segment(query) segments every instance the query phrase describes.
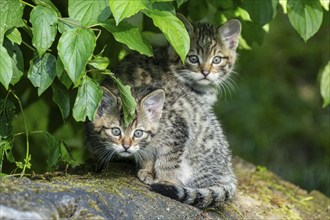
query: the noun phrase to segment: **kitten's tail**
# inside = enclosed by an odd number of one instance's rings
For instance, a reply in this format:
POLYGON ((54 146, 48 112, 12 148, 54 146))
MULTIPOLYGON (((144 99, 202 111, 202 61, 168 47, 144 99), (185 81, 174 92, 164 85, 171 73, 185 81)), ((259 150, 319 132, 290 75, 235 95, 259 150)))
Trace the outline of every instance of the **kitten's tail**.
POLYGON ((218 205, 232 199, 236 191, 236 184, 232 184, 224 186, 214 186, 206 188, 197 188, 183 187, 172 185, 163 184, 155 183, 150 186, 151 190, 181 202, 189 204, 199 208, 204 208, 218 205))

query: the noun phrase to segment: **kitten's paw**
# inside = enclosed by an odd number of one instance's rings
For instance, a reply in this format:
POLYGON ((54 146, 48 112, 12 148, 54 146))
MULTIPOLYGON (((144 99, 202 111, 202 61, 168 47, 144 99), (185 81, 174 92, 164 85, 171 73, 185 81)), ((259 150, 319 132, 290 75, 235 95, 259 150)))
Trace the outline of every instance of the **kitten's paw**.
POLYGON ((149 171, 144 169, 140 169, 137 174, 138 177, 140 181, 141 181, 146 184, 150 185, 155 182, 154 181, 153 174, 149 171))

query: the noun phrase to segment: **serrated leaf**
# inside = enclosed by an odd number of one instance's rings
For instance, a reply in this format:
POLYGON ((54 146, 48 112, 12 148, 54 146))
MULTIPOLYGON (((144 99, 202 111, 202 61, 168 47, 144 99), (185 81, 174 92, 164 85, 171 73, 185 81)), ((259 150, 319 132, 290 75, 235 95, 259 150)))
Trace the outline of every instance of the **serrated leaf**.
POLYGON ((0 45, 2 45, 4 38, 5 32, 10 29, 14 27, 20 27, 24 25, 23 21, 22 20, 24 6, 23 5, 19 0, 1 0, 0 3, 0 13, 1 17, 0 22, 0 45))
POLYGON ((255 22, 259 25, 262 26, 268 23, 275 17, 279 0, 265 0, 259 1, 261 0, 245 0, 244 3, 245 8, 248 12, 253 22, 255 22))
POLYGON ((81 84, 78 88, 78 92, 75 101, 73 109, 73 116, 76 121, 85 121, 87 116, 87 118, 92 121, 94 118, 97 109, 102 98, 102 91, 98 84, 93 80, 87 76, 86 75, 83 79, 81 84))
POLYGON ((6 138, 12 134, 12 121, 15 115, 15 106, 13 103, 13 102, 8 99, 0 99, 0 140, 6 139, 6 138))
POLYGON ((10 41, 19 45, 21 44, 22 40, 21 34, 17 28, 13 28, 7 32, 6 35, 6 36, 10 41))
POLYGON ((129 0, 119 0, 121 1, 115 0, 109 0, 110 8, 113 15, 115 19, 117 25, 124 19, 130 17, 134 15, 143 9, 146 8, 146 4, 149 2, 146 0, 133 0, 135 1, 129 0))
POLYGON ((305 42, 317 32, 322 24, 323 14, 322 6, 318 0, 302 0, 298 1, 294 0, 288 0, 287 5, 288 16, 291 24, 296 30, 299 34, 304 40, 305 42))
POLYGON ((10 82, 13 76, 13 68, 11 58, 8 53, 6 49, 1 44, 0 46, 0 81, 7 90, 10 82))
POLYGON ((70 110, 70 100, 68 92, 62 85, 55 83, 53 83, 52 86, 53 95, 52 99, 58 106, 60 110, 63 120, 64 120, 69 116, 70 110))
POLYGON ((321 76, 320 88, 322 97, 323 99, 323 107, 325 107, 329 105, 330 103, 330 60, 327 65, 326 65, 322 71, 321 76))
POLYGON ((179 55, 182 61, 183 63, 189 50, 190 46, 190 39, 186 29, 182 22, 175 16, 172 13, 164 11, 160 11, 148 9, 142 11, 149 17, 153 20, 154 25, 158 27, 162 32, 166 38, 170 43, 175 50, 179 55))
POLYGON ((56 76, 56 59, 52 54, 46 53, 40 58, 39 56, 30 61, 30 67, 27 76, 30 80, 33 85, 38 88, 38 94, 39 96, 51 85, 53 81, 56 76))
POLYGON ((12 63, 13 70, 13 74, 10 84, 14 85, 20 80, 23 75, 24 68, 24 64, 23 55, 20 48, 17 44, 10 42, 12 41, 6 40, 5 39, 4 46, 6 48, 9 55, 11 59, 12 63))
POLYGON ((32 25, 32 31, 33 35, 32 42, 33 44, 36 48, 40 57, 43 55, 52 44, 55 38, 57 31, 57 13, 50 7, 43 6, 41 5, 37 5, 31 12, 30 21, 32 25))
POLYGON ((64 68, 67 72, 72 82, 77 83, 85 70, 85 66, 92 56, 96 43, 96 39, 95 35, 92 30, 88 29, 76 28, 74 29, 70 29, 64 32, 59 40, 58 47, 58 53, 64 66, 64 68))
POLYGON ((123 83, 112 74, 110 73, 107 74, 113 79, 116 84, 119 91, 119 94, 121 99, 123 112, 124 118, 124 127, 127 128, 128 126, 133 120, 135 116, 136 103, 134 98, 131 93, 131 87, 127 85, 121 84, 123 83))
POLYGON ((106 57, 99 56, 95 56, 95 58, 88 63, 90 65, 97 69, 101 70, 105 70, 109 64, 110 63, 108 58, 106 57))
POLYGON ((92 25, 105 20, 111 15, 108 0, 87 0, 89 1, 83 0, 69 0, 68 9, 69 13, 69 17, 76 20, 81 21, 82 24, 86 26, 92 25))
POLYGON ((123 21, 117 26, 116 25, 114 19, 110 19, 106 21, 99 24, 106 29, 111 33, 112 33, 114 37, 117 41, 127 45, 130 49, 135 50, 142 54, 144 54, 148 56, 152 56, 153 52, 151 47, 147 40, 145 40, 140 31, 139 28, 136 27, 127 22, 123 21))

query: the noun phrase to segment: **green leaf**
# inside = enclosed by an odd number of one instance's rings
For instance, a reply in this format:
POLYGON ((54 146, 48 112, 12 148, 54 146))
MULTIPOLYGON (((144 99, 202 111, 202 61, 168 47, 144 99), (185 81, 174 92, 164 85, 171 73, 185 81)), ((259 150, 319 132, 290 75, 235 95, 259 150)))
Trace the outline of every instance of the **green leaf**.
POLYGON ((291 24, 296 30, 305 42, 316 33, 319 29, 321 25, 323 17, 323 12, 321 4, 318 0, 302 0, 298 1, 294 0, 288 0, 287 5, 288 16, 291 24))
POLYGON ((5 32, 10 29, 14 27, 20 27, 24 25, 23 21, 22 20, 24 6, 23 5, 19 0, 1 0, 0 3, 0 13, 1 17, 0 22, 0 45, 2 45, 4 38, 5 32))
POLYGON ((105 70, 109 64, 109 59, 106 57, 99 56, 95 56, 95 58, 88 63, 90 65, 97 69, 101 70, 105 70))
POLYGON ((146 8, 146 4, 149 2, 146 0, 119 0, 121 1, 115 0, 109 0, 110 7, 111 11, 112 12, 115 19, 117 25, 124 19, 130 17, 134 15, 143 9, 146 8))
POLYGON ((69 0, 69 4, 68 9, 69 13, 69 17, 76 20, 81 21, 82 24, 86 26, 92 25, 105 20, 109 17, 111 13, 109 7, 108 0, 87 0, 89 1, 83 0, 69 0))
POLYGON ((61 18, 59 21, 58 25, 58 29, 61 34, 62 34, 67 30, 73 29, 79 27, 83 27, 80 21, 75 20, 70 18, 61 18))
POLYGON ((330 11, 329 10, 330 1, 328 0, 319 0, 321 5, 322 5, 322 6, 326 11, 330 11))
POLYGON ((13 67, 12 63, 11 58, 8 53, 6 49, 1 44, 0 46, 0 81, 4 86, 7 90, 10 82, 13 76, 13 67))
POLYGON ((68 92, 62 85, 55 83, 53 83, 52 86, 53 96, 52 100, 57 104, 60 110, 63 120, 64 120, 69 116, 70 110, 70 100, 68 92))
POLYGON ((75 161, 73 157, 71 152, 72 152, 70 148, 65 144, 66 143, 62 141, 60 148, 61 150, 61 160, 71 165, 74 165, 75 163, 75 161))
POLYGON ((183 63, 190 47, 190 39, 186 29, 182 22, 175 16, 169 12, 147 9, 143 11, 148 17, 152 18, 154 25, 156 26, 162 31, 166 38, 179 55, 183 63))
POLYGON ((188 1, 189 0, 176 0, 177 6, 179 8, 180 8, 182 4, 188 1))
POLYGON ((3 163, 4 157, 2 156, 6 155, 7 160, 10 162, 15 162, 15 159, 12 153, 12 145, 11 141, 7 140, 0 140, 0 172, 2 172, 3 163))
POLYGON ((47 132, 43 132, 44 135, 46 139, 46 141, 48 148, 48 154, 47 163, 49 168, 56 167, 58 166, 60 161, 61 155, 61 150, 60 148, 61 144, 61 140, 59 139, 47 132))
POLYGON ((279 0, 265 0, 259 1, 261 0, 245 0, 244 3, 245 8, 248 12, 253 22, 255 22, 259 25, 262 26, 268 23, 275 17, 279 0))
POLYGON ((52 0, 32 0, 36 3, 34 4, 45 6, 49 6, 57 13, 58 17, 61 17, 61 13, 60 12, 57 8, 51 1, 52 0))
POLYGON ((127 85, 123 85, 120 80, 115 77, 114 76, 114 75, 110 73, 106 74, 108 75, 113 79, 117 86, 119 90, 119 93, 122 103, 123 112, 124 116, 124 127, 127 128, 129 124, 133 121, 135 115, 136 103, 134 98, 131 93, 131 87, 127 85))
POLYGON ((83 79, 81 84, 78 88, 78 92, 75 101, 73 109, 73 116, 76 121, 85 121, 87 116, 87 118, 92 121, 94 118, 97 109, 102 98, 102 91, 98 84, 93 80, 87 76, 86 75, 83 79))
POLYGON ((199 0, 197 1, 189 1, 188 4, 189 16, 194 20, 200 20, 206 17, 209 12, 208 6, 208 2, 205 0, 199 0))
POLYGON ((40 57, 43 55, 52 44, 55 38, 57 31, 57 14, 51 7, 47 7, 39 5, 38 4, 31 12, 30 21, 32 25, 33 29, 32 30, 33 36, 32 41, 33 45, 37 48, 38 53, 40 57))
POLYGON ((127 45, 130 49, 135 50, 139 52, 148 56, 152 56, 153 52, 151 47, 147 40, 145 40, 140 31, 139 28, 136 27, 127 22, 123 21, 117 27, 114 20, 111 19, 99 24, 113 34, 114 37, 117 41, 127 45))
POLYGON ((325 107, 329 105, 330 103, 330 60, 327 65, 326 65, 322 71, 320 86, 321 94, 323 98, 323 107, 325 107))
POLYGON ((148 5, 148 8, 154 10, 167 11, 172 13, 175 14, 175 8, 172 2, 153 2, 153 3, 148 5))
POLYGON ((68 89, 71 87, 72 83, 71 79, 70 78, 66 72, 64 70, 63 64, 60 58, 57 59, 56 68, 56 73, 57 77, 62 84, 68 89))
POLYGON ((15 106, 13 103, 13 102, 8 99, 0 99, 0 140, 6 139, 6 138, 12 134, 12 121, 15 115, 15 106))
POLYGON ((35 87, 38 87, 38 94, 39 96, 51 85, 53 81, 56 76, 56 59, 52 54, 46 53, 41 57, 41 58, 37 57, 30 61, 30 68, 27 76, 35 87))
POLYGON ((5 40, 4 45, 5 49, 6 48, 9 55, 11 59, 12 65, 13 74, 10 84, 14 85, 20 80, 23 75, 24 67, 24 63, 22 51, 18 45, 8 40, 5 40))
POLYGON ((7 32, 6 35, 6 36, 11 42, 16 43, 19 45, 21 44, 22 40, 21 34, 17 28, 13 28, 7 32))
POLYGON ((64 67, 73 83, 77 83, 80 78, 85 70, 85 66, 92 56, 92 54, 96 44, 96 39, 95 35, 92 30, 88 29, 76 28, 74 29, 70 29, 64 32, 59 40, 58 47, 58 53, 63 63, 64 67))

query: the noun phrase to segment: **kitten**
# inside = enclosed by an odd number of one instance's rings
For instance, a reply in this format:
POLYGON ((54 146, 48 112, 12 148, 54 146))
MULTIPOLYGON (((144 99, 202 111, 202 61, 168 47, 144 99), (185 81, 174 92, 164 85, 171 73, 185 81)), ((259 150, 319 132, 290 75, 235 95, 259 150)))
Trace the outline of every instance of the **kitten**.
MULTIPOLYGON (((151 190, 180 201, 200 208, 204 208, 222 203, 234 197, 236 189, 236 178, 232 168, 229 146, 211 106, 215 102, 217 93, 215 88, 220 84, 225 82, 233 68, 236 56, 237 41, 241 26, 238 20, 231 20, 219 28, 204 24, 200 24, 194 27, 185 21, 191 40, 191 48, 184 64, 182 64, 178 56, 170 49, 157 52, 154 59, 135 54, 129 55, 115 67, 114 71, 124 82, 134 86, 152 85, 156 83, 164 90, 167 97, 164 104, 162 117, 160 118, 158 131, 149 142, 148 146, 151 152, 155 152, 154 160, 147 160, 138 173, 139 179, 150 186, 151 190)), ((111 80, 107 79, 103 84, 108 85, 111 80)))
POLYGON ((132 123, 126 128, 124 128, 123 118, 121 106, 121 101, 119 97, 118 98, 105 87, 101 87, 103 91, 103 97, 100 105, 98 109, 94 121, 86 123, 86 140, 90 151, 96 160, 99 170, 108 166, 109 161, 114 157, 128 157, 135 158, 136 162, 141 166, 144 161, 152 160, 154 153, 147 148, 147 146, 153 136, 157 133, 159 120, 162 114, 162 110, 165 97, 164 91, 160 89, 151 92, 147 89, 139 91, 135 96, 137 100, 136 116, 132 123))
POLYGON ((177 15, 183 22, 190 36, 190 49, 183 64, 177 54, 171 47, 165 48, 157 48, 155 51, 155 58, 151 59, 145 56, 136 53, 126 56, 122 62, 114 70, 115 73, 129 73, 133 75, 126 75, 126 81, 130 82, 134 85, 147 85, 153 82, 161 80, 162 74, 169 71, 173 72, 176 78, 195 92, 199 94, 209 101, 212 105, 217 99, 217 94, 220 87, 224 90, 232 88, 234 83, 230 77, 233 71, 237 56, 236 51, 238 44, 238 40, 241 30, 241 25, 239 20, 233 19, 228 21, 220 27, 213 26, 208 24, 197 24, 193 26, 182 14, 177 15))

